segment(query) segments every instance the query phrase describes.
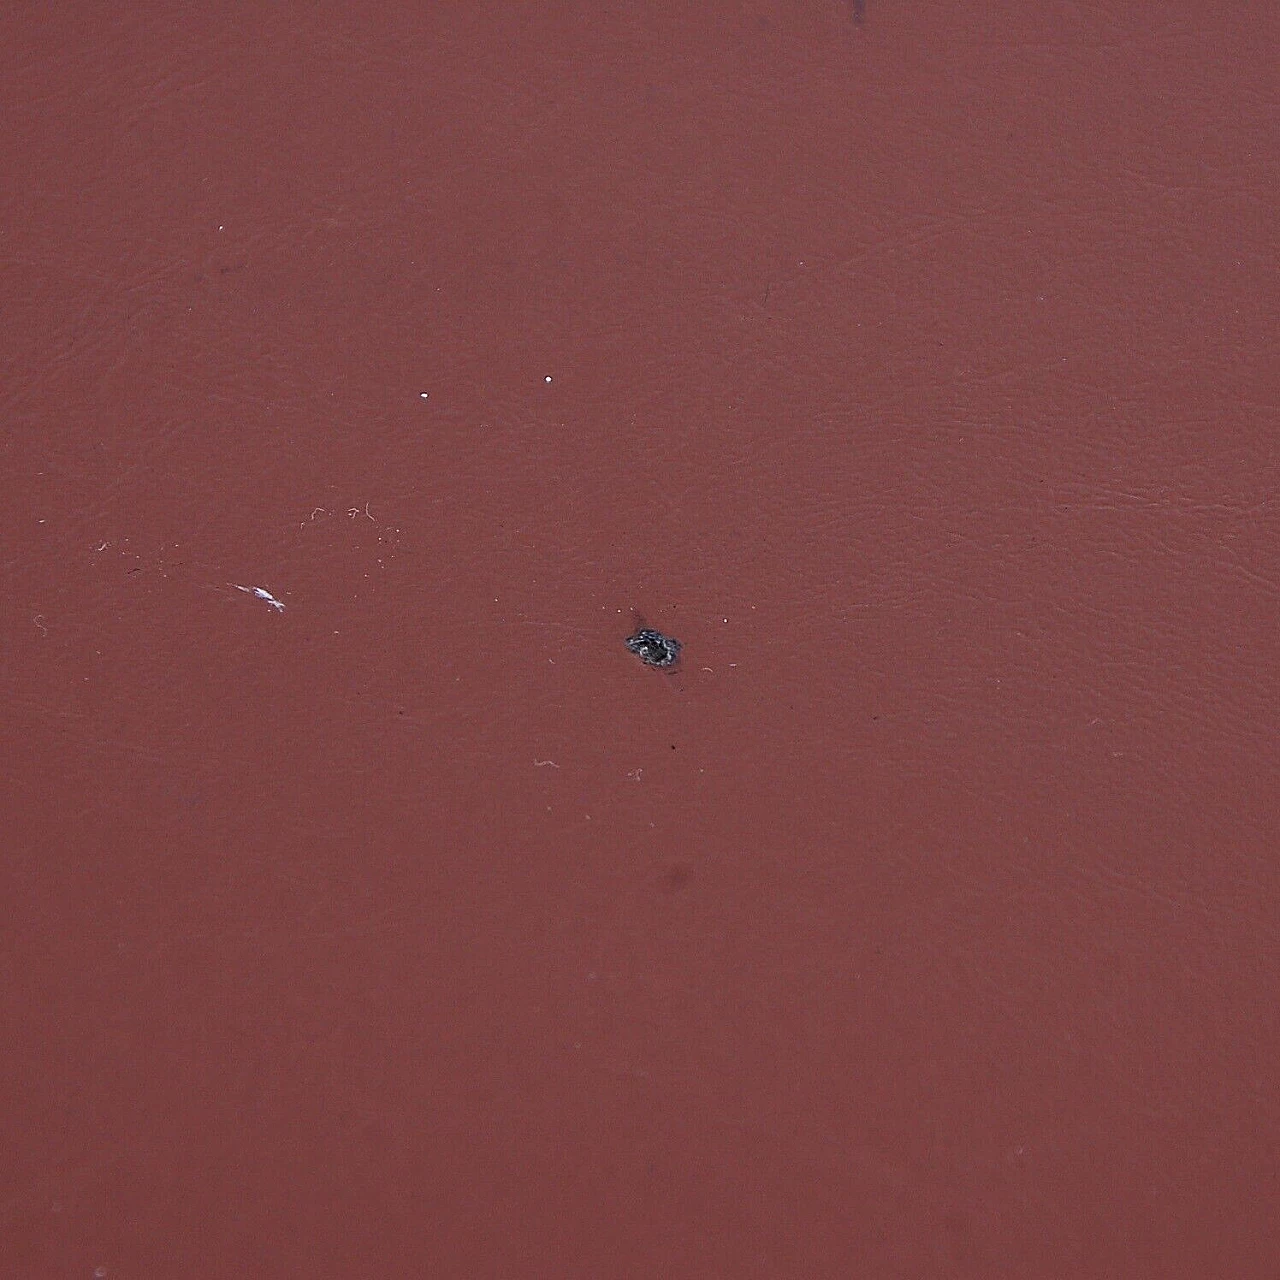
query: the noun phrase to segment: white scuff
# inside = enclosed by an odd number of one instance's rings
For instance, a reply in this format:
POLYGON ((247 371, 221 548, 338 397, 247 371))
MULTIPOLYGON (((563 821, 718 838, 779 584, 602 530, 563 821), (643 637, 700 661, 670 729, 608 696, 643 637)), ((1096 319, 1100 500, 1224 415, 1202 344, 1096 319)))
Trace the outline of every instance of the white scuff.
POLYGON ((236 589, 254 596, 265 601, 277 611, 284 611, 286 606, 272 595, 268 590, 262 587, 250 587, 232 583, 231 585, 236 589))

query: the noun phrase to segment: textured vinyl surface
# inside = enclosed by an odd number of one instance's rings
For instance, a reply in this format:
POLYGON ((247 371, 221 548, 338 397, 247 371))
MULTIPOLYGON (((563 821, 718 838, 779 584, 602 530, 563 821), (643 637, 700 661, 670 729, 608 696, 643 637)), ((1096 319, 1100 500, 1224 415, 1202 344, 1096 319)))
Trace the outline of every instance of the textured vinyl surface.
POLYGON ((0 1280, 457 1276, 460 1280, 1273 1277, 1280 1273, 1280 852, 1276 10, 1270 5, 706 1, 614 6, 478 4, 12 6, 0 23, 0 498, 0 1280), (671 669, 651 670, 626 650, 637 619, 684 646, 671 669))

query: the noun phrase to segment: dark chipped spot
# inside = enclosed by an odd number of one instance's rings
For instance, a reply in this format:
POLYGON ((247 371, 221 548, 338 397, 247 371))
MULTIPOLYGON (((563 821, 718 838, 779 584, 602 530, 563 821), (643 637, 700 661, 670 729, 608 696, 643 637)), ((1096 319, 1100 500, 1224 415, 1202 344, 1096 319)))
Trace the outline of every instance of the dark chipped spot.
POLYGON ((651 628, 643 627, 625 641, 629 650, 648 665, 660 668, 672 666, 678 661, 682 646, 680 641, 651 628))

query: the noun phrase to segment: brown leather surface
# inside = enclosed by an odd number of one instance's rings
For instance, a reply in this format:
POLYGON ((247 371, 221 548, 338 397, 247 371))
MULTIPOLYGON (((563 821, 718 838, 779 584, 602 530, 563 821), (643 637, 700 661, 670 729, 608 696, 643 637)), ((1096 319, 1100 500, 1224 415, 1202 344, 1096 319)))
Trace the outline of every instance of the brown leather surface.
POLYGON ((1273 5, 875 2, 704 3, 512 5, 10 7, 0 45, 3 368, 3 926, 0 948, 0 1277, 67 1277, 1272 1277, 1280 1275, 1277 740, 1277 16, 1273 5), (636 614, 685 645, 677 672, 648 670, 626 649, 636 614))

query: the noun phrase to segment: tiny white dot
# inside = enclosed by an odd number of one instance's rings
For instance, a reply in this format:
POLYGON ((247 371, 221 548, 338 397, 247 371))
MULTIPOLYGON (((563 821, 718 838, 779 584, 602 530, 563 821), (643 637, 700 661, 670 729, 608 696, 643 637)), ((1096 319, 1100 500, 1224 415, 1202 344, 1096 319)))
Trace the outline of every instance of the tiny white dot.
POLYGON ((425 400, 429 398, 429 393, 424 392, 420 394, 420 398, 425 400))
POLYGON ((546 375, 544 379, 544 383, 550 384, 553 380, 551 375, 546 375))

